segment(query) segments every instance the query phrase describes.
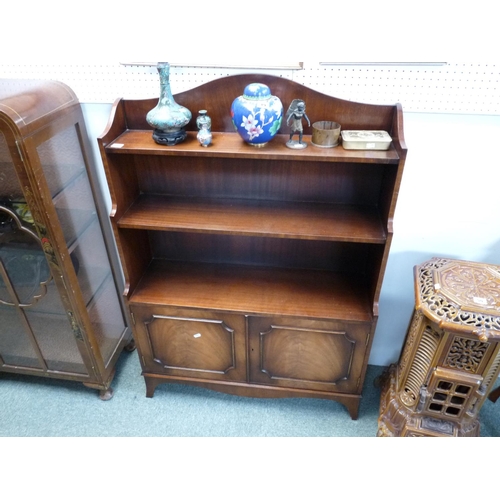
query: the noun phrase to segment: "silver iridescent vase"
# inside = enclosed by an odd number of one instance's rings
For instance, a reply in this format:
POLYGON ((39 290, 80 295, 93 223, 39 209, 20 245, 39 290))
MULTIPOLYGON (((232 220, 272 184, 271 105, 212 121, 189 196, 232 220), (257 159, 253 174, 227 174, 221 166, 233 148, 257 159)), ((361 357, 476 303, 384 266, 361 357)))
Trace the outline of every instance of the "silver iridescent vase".
POLYGON ((193 116, 188 109, 175 102, 171 90, 169 77, 170 75, 170 64, 165 62, 161 62, 157 65, 160 81, 160 96, 157 106, 147 113, 146 118, 149 125, 154 128, 153 137, 156 143, 164 145, 174 145, 184 141, 187 135, 185 128, 193 116))

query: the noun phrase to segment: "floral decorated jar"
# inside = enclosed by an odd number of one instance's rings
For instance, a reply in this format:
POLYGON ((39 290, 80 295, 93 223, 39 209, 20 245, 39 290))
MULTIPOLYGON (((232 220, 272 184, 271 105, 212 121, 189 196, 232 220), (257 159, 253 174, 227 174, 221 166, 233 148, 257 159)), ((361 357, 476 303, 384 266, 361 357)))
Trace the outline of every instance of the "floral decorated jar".
POLYGON ((201 146, 207 147, 211 144, 212 140, 212 134, 208 126, 208 122, 207 124, 206 122, 201 124, 201 128, 199 130, 197 134, 197 138, 201 146))
POLYGON ((245 87, 243 95, 236 98, 233 102, 231 108, 231 117, 236 130, 243 140, 249 144, 259 147, 263 146, 273 138, 279 130, 281 125, 283 112, 283 106, 279 98, 272 95, 268 86, 260 83, 251 83, 245 87))

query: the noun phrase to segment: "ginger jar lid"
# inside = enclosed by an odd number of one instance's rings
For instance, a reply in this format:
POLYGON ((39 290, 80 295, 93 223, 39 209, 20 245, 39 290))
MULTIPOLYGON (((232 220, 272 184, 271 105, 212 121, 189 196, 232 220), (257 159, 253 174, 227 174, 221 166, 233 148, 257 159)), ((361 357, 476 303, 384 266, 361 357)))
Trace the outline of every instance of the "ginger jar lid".
POLYGON ((251 83, 244 88, 243 97, 247 99, 268 99, 271 97, 271 93, 270 89, 267 85, 259 83, 251 83))

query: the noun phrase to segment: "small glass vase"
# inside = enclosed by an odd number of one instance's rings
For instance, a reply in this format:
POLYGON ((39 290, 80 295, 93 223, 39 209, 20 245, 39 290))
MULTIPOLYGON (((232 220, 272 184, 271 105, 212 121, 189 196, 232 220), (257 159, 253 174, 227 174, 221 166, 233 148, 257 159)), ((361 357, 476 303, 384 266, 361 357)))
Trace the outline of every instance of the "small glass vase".
POLYGON ((201 130, 203 125, 205 124, 207 125, 207 129, 211 132, 211 119, 209 115, 207 114, 207 110, 199 110, 198 115, 196 119, 196 123, 198 130, 201 130))
POLYGON ((175 102, 171 90, 169 77, 170 75, 170 64, 165 62, 161 62, 157 65, 160 81, 160 96, 157 106, 148 112, 145 119, 154 130, 153 137, 156 143, 163 145, 174 145, 184 141, 187 135, 185 128, 193 116, 188 109, 175 102))

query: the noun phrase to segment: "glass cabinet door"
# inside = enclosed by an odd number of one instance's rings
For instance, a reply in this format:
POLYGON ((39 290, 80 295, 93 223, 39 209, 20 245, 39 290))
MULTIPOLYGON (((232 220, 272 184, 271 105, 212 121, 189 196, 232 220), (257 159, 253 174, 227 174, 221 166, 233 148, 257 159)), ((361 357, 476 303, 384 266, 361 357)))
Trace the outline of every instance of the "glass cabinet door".
POLYGON ((25 201, 6 141, 5 137, 0 131, 0 364, 5 368, 23 368, 30 371, 56 371, 83 374, 87 371, 70 328, 68 319, 52 276, 39 238, 36 232, 29 209, 25 201))
POLYGON ((61 131, 37 146, 37 152, 67 246, 100 350, 105 366, 110 361, 127 328, 112 271, 110 261, 83 156, 78 131, 74 125, 61 131))

